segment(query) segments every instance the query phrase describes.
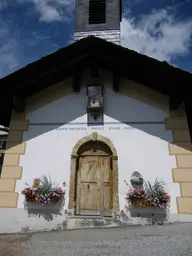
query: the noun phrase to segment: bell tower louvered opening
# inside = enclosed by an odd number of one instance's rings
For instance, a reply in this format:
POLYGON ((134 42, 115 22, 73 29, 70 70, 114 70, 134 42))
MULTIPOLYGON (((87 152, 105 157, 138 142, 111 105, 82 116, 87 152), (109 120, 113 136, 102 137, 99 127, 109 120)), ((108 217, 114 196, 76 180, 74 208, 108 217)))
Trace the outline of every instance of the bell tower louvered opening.
POLYGON ((89 24, 101 24, 106 23, 106 0, 89 0, 89 24))
POLYGON ((120 24, 122 16, 122 0, 76 0, 75 22, 74 41, 77 41, 89 36, 98 37, 116 44, 120 44, 120 24))

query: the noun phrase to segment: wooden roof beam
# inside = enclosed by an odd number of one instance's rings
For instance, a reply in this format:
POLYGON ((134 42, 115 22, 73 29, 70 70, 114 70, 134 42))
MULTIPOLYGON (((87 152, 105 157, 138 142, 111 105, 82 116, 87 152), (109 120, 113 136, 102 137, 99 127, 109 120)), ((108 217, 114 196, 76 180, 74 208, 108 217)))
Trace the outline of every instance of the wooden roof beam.
POLYGON ((80 92, 80 73, 76 73, 73 77, 73 88, 74 92, 80 92))
POLYGON ((169 101, 169 106, 170 110, 177 110, 182 103, 182 99, 174 96, 170 96, 169 101))
POLYGON ((120 90, 120 74, 118 72, 114 72, 113 75, 113 90, 117 92, 118 91, 120 90))
POLYGON ((18 111, 23 112, 25 109, 25 101, 24 97, 17 95, 13 95, 13 107, 18 111))

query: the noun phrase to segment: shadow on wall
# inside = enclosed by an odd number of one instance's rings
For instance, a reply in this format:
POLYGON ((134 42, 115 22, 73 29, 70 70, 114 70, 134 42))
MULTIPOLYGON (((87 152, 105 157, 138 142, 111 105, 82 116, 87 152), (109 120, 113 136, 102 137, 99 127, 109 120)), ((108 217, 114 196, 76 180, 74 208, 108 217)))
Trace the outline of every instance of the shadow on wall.
POLYGON ((132 208, 127 205, 125 205, 125 210, 121 210, 121 211, 118 216, 115 216, 115 220, 119 222, 123 225, 131 224, 138 225, 136 224, 141 225, 141 223, 149 225, 162 225, 168 220, 169 214, 168 210, 162 209, 163 210, 159 210, 151 208, 144 208, 142 207, 132 208))
MULTIPOLYGON (((121 123, 130 126, 130 129, 135 129, 163 140, 172 143, 170 139, 172 135, 172 131, 164 132, 162 134, 162 130, 165 130, 165 124, 164 122, 165 118, 169 116, 168 110, 166 111, 155 106, 149 105, 149 102, 139 101, 124 95, 120 93, 117 93, 108 88, 105 88, 105 111, 104 113, 109 119, 116 120, 112 122, 108 122, 109 125, 117 126, 121 126, 121 123)), ((29 132, 25 132, 23 138, 23 142, 26 142, 30 140, 54 130, 58 130, 65 125, 69 126, 81 127, 86 125, 87 120, 86 116, 83 122, 77 119, 87 115, 86 106, 86 91, 83 87, 79 93, 71 93, 53 102, 49 103, 49 108, 46 106, 42 107, 37 111, 30 112, 30 117, 29 132)), ((190 143, 182 143, 178 142, 178 147, 191 151, 192 149, 190 143)), ((57 146, 57 142, 51 145, 53 151, 57 146)), ((187 127, 185 128, 186 132, 188 132, 187 127)), ((62 133, 66 132, 63 128, 62 133)), ((78 130, 74 131, 78 133, 78 130)))
MULTIPOLYGON (((169 112, 158 107, 154 104, 149 105, 149 102, 145 101, 139 101, 124 95, 123 92, 115 92, 108 88, 105 88, 105 93, 104 97, 105 101, 105 114, 108 118, 108 120, 115 120, 109 125, 114 126, 121 126, 120 122, 131 127, 131 129, 135 129, 165 141, 172 143, 175 147, 178 143, 179 149, 179 155, 182 149, 189 150, 191 155, 192 147, 188 139, 183 143, 170 141, 172 136, 172 131, 162 132, 165 131, 165 126, 164 119, 169 116, 169 112)), ((39 109, 30 113, 30 118, 29 131, 23 133, 23 142, 26 142, 35 138, 46 134, 54 130, 58 130, 58 132, 63 132, 63 136, 59 136, 59 139, 66 143, 66 135, 65 130, 59 131, 60 127, 64 127, 65 123, 68 127, 85 127, 87 119, 86 118, 87 111, 86 110, 86 89, 82 87, 80 93, 71 93, 39 109)), ((47 221, 51 221, 56 216, 62 214, 62 206, 60 209, 54 206, 48 209, 47 206, 39 209, 33 205, 24 206, 29 215, 30 216, 34 216, 42 217, 47 221)), ((162 212, 162 215, 148 213, 146 212, 140 212, 139 216, 145 215, 151 221, 159 219, 159 221, 166 219, 166 217, 162 212)), ((46 146, 50 147, 50 153, 54 154, 57 149, 57 143, 50 144, 49 139, 46 146)), ((188 132, 187 125, 179 132, 188 132)), ((147 151, 147 144, 142 147, 142 151, 147 151)), ((173 148, 173 155, 175 155, 174 151, 178 151, 178 148, 173 148)), ((132 211, 131 215, 139 214, 132 211)), ((78 129, 73 132, 78 134, 78 129)), ((183 155, 187 153, 184 151, 183 155)), ((10 148, 12 147, 10 142, 10 148)))
MULTIPOLYGON (((156 209, 149 207, 144 208, 142 207, 132 208, 128 206, 126 206, 126 210, 127 214, 125 212, 124 214, 128 215, 129 213, 130 217, 139 218, 143 218, 150 224, 155 225, 153 224, 163 225, 164 222, 168 220, 169 212, 168 210, 162 209, 156 209)), ((122 217, 123 219, 123 215, 122 213, 122 217)))
POLYGON ((60 200, 59 202, 53 205, 54 204, 49 205, 45 205, 30 203, 24 203, 24 208, 27 213, 28 213, 28 217, 33 217, 44 218, 44 220, 48 222, 51 221, 58 216, 64 215, 63 214, 63 209, 65 204, 65 200, 60 200))

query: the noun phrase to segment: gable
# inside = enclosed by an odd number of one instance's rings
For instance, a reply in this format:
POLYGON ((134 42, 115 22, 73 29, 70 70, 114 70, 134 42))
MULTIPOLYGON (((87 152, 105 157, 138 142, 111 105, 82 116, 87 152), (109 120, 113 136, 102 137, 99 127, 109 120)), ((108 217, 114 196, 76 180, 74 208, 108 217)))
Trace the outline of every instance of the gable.
MULTIPOLYGON (((112 115, 112 118, 119 119, 119 121, 126 121, 126 116, 133 116, 132 120, 137 121, 142 120, 142 115, 145 120, 146 113, 148 113, 148 120, 158 121, 160 116, 162 116, 161 121, 163 121, 165 117, 169 115, 169 110, 168 97, 130 80, 121 78, 120 83, 120 88, 118 92, 114 92, 112 84, 113 77, 110 72, 100 70, 100 74, 104 87, 104 111, 106 115, 112 115), (124 112, 120 110, 124 108, 124 112), (139 114, 139 111, 143 113, 139 114)), ((85 72, 82 77, 81 82, 80 92, 76 93, 72 90, 72 79, 67 79, 30 97, 26 99, 26 113, 28 118, 31 117, 31 122, 38 122, 47 123, 50 116, 53 123, 55 122, 67 123, 81 116, 86 115, 86 85, 88 85, 89 72, 85 72), (70 115, 72 109, 74 109, 75 113, 72 118, 70 115)))
POLYGON ((71 78, 72 82, 71 84, 72 88, 75 92, 79 92, 82 75, 88 68, 93 75, 98 69, 102 69, 111 72, 113 76, 112 82, 114 91, 120 91, 120 79, 124 78, 145 86, 152 90, 168 96, 170 99, 170 107, 174 109, 179 107, 181 103, 191 99, 190 89, 192 82, 192 75, 189 73, 168 65, 167 63, 161 62, 138 53, 98 38, 88 37, 65 47, 19 70, 0 80, 1 91, 5 96, 3 100, 4 111, 1 110, 1 124, 8 125, 8 122, 12 106, 20 111, 23 111, 26 99, 66 79, 71 78))

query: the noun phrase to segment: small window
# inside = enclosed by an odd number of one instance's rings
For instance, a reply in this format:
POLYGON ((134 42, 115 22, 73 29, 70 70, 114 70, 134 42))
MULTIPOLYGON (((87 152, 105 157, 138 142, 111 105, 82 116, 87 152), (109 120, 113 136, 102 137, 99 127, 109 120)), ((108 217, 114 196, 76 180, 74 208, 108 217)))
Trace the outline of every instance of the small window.
POLYGON ((89 0, 89 24, 99 24, 106 23, 106 0, 89 0))

